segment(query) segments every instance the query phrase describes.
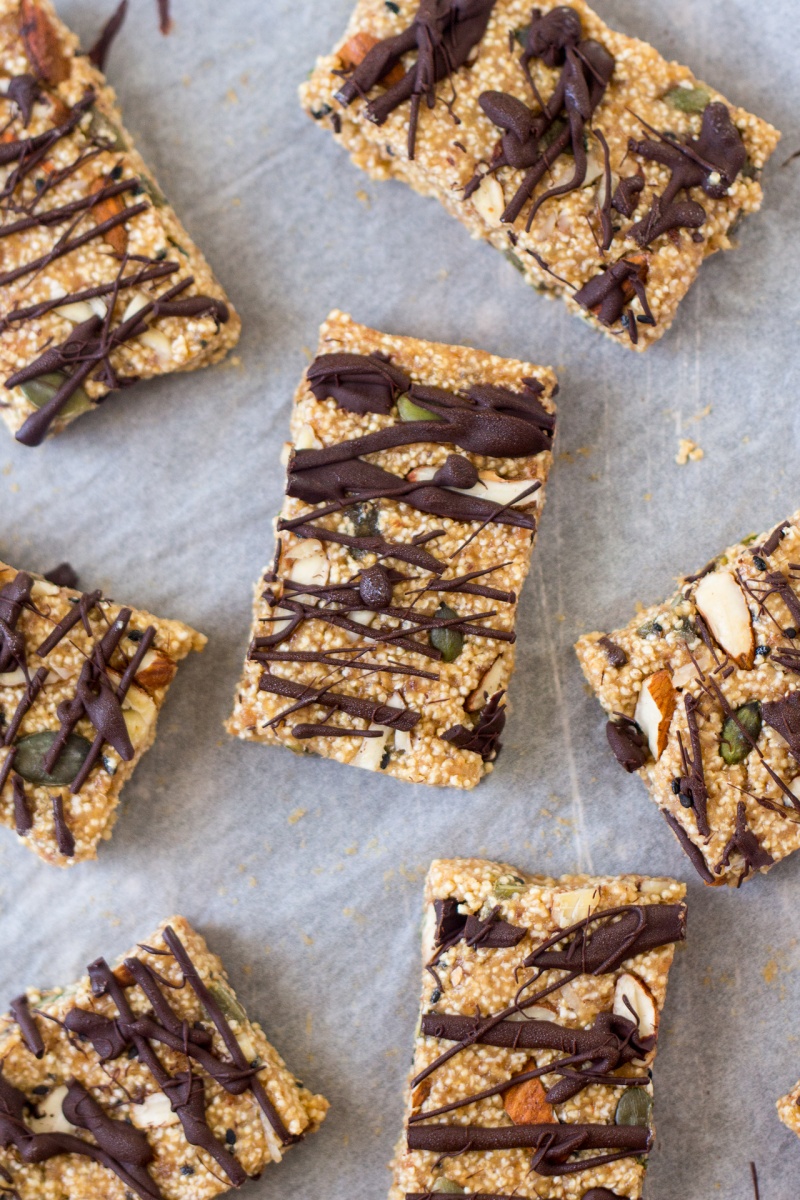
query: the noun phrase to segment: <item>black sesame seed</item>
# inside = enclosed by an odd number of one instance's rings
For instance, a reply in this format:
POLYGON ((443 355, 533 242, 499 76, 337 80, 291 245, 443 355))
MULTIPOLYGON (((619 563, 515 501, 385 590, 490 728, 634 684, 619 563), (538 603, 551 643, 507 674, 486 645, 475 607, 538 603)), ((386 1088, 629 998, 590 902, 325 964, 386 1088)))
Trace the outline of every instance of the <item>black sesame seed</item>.
POLYGON ((671 786, 672 792, 676 795, 680 793, 680 782, 679 778, 674 778, 671 782, 671 786))
POLYGON ((32 1088, 33 1094, 42 1096, 47 1095, 50 1089, 47 1085, 38 1085, 32 1088))
POLYGON ((180 1174, 184 1176, 191 1176, 195 1173, 194 1169, 191 1165, 185 1164, 180 1167, 180 1174))
POLYGON ((400 11, 399 5, 393 0, 385 0, 385 7, 391 12, 395 15, 399 15, 400 11))
POLYGON ((322 119, 333 111, 331 106, 327 104, 324 104, 318 109, 310 111, 312 116, 315 120, 320 120, 322 119))
POLYGON ((234 1130, 230 1128, 226 1130, 225 1137, 226 1143, 231 1146, 235 1144, 237 1139, 236 1134, 234 1130))
POLYGON ((685 808, 693 808, 694 804, 692 796, 686 793, 679 793, 679 797, 681 805, 685 808))
POLYGON ((143 636, 143 632, 137 629, 133 629, 128 632, 127 636, 131 641, 136 642, 141 641, 143 636))
POLYGON ((137 1058, 138 1054, 137 1046, 133 1045, 127 1050, 127 1058, 132 1059, 137 1058))
POLYGON ((763 558, 757 555, 753 555, 753 563, 756 568, 760 571, 767 571, 767 564, 763 558))
POLYGON ((123 168, 121 164, 119 164, 113 168, 110 173, 110 178, 115 181, 121 180, 123 173, 123 168))
POLYGON ((442 993, 440 988, 436 987, 433 991, 430 996, 430 1004, 436 1004, 441 998, 442 993))
POLYGON ((789 639, 793 639, 797 637, 797 629, 790 626, 783 631, 785 636, 789 639))
POLYGON ((769 655, 771 651, 769 646, 764 645, 756 646, 755 653, 756 656, 763 656, 765 657, 769 655))
POLYGON ((166 258, 167 254, 166 247, 158 250, 154 257, 156 261, 162 261, 166 258))

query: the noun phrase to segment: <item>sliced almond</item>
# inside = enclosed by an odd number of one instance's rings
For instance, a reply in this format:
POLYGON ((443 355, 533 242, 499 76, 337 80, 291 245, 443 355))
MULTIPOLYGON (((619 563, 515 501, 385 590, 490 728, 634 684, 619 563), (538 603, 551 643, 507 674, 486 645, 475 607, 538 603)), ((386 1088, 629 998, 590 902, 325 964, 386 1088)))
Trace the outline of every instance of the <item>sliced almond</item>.
MULTIPOLYGON (((395 729, 394 740, 394 748, 398 750, 406 752, 411 750, 411 735, 410 731, 395 729)), ((399 692, 395 691, 390 697, 388 701, 389 705, 396 708, 403 709, 407 707, 403 697, 399 692)))
POLYGON ((500 689, 505 672, 505 657, 500 653, 485 672, 476 688, 468 696, 464 706, 467 712, 475 712, 481 709, 490 698, 500 689))
POLYGON ((384 752, 391 732, 388 728, 372 724, 368 728, 382 731, 380 737, 363 738, 360 745, 353 758, 349 760, 349 765, 372 771, 379 771, 384 752))
POLYGON ((583 888, 558 893, 554 896, 551 908, 551 914, 559 928, 566 929, 586 919, 598 906, 600 893, 598 888, 583 888))
POLYGON ((36 598, 58 595, 61 589, 56 585, 47 580, 35 580, 31 588, 31 593, 32 597, 36 598))
MULTIPOLYGON (((349 620, 363 626, 368 627, 374 622, 378 614, 370 610, 352 610, 346 614, 349 620)), ((346 630, 345 635, 349 641, 354 642, 359 640, 360 635, 353 631, 346 630)))
POLYGON ((29 1119, 29 1124, 34 1133, 38 1134, 55 1133, 75 1133, 75 1128, 67 1119, 63 1112, 62 1104, 67 1095, 67 1087, 62 1085, 57 1087, 45 1097, 37 1100, 37 1109, 40 1115, 29 1119))
POLYGON ((738 582, 729 571, 719 570, 708 574, 698 582, 694 595, 695 604, 713 636, 725 653, 741 668, 748 669, 754 664, 755 640, 751 616, 744 593, 738 582))
POLYGON ((661 670, 646 679, 642 685, 637 703, 634 719, 647 738, 652 755, 658 761, 666 748, 670 726, 676 703, 676 694, 669 670, 661 670))
MULTIPOLYGON (((98 225, 123 212, 125 208, 125 202, 121 194, 107 196, 93 204, 91 211, 95 221, 98 225)), ((102 236, 103 240, 119 255, 124 255, 128 246, 128 234, 124 222, 105 231, 102 236)), ((106 177, 99 177, 94 183, 90 190, 95 193, 99 192, 106 186, 109 181, 106 177)))
POLYGON ((129 688, 122 702, 123 715, 131 742, 135 749, 146 741, 155 723, 157 715, 157 709, 152 699, 145 690, 134 685, 129 688))
POLYGON ((150 301, 142 292, 134 292, 123 313, 122 320, 123 325, 126 322, 138 312, 145 308, 150 301))
POLYGON ((177 670, 177 664, 168 656, 157 650, 150 650, 145 655, 135 678, 138 685, 151 692, 154 690, 168 686, 174 677, 177 670))
POLYGON ((143 1129, 165 1127, 179 1123, 179 1117, 172 1109, 167 1095, 161 1091, 150 1095, 140 1104, 132 1104, 130 1111, 131 1121, 136 1128, 143 1129))
POLYGON ((507 1019, 513 1022, 521 1022, 532 1019, 549 1021, 554 1022, 557 1020, 557 1013, 546 1005, 531 1005, 530 1007, 516 1012, 510 1015, 507 1019))
POLYGON ((71 69, 70 60, 64 52, 59 35, 49 15, 36 0, 21 0, 19 12, 20 16, 20 32, 27 57, 33 72, 38 78, 52 85, 60 84, 70 77, 71 69))
POLYGON ((294 445, 295 450, 322 449, 322 444, 311 425, 303 424, 299 430, 294 445))
POLYGON ((537 1077, 512 1086, 504 1094, 504 1109, 515 1125, 559 1123, 552 1106, 546 1101, 544 1087, 537 1077))
POLYGON ((13 687, 25 685, 27 681, 24 673, 20 667, 13 671, 0 674, 0 688, 7 687, 13 687))
MULTIPOLYGON (((505 480, 492 470, 479 471, 479 482, 469 489, 446 488, 460 494, 488 500, 505 506, 522 507, 538 503, 538 496, 536 492, 524 496, 536 480, 505 480)), ((433 467, 418 467, 409 472, 406 477, 410 482, 426 482, 432 480, 439 468, 433 467)))
POLYGON ((486 176, 481 182, 477 190, 472 196, 472 202, 476 210, 488 225, 492 227, 499 227, 502 223, 501 218, 505 208, 505 200, 503 190, 499 181, 491 176, 486 176))
MULTIPOLYGON (((371 49, 379 43, 379 39, 372 34, 363 31, 355 34, 339 49, 338 55, 345 68, 352 68, 359 65, 365 58, 371 49)), ((399 62, 380 80, 381 84, 388 87, 392 86, 403 78, 405 73, 402 66, 399 62)))
POLYGON ((55 313, 75 324, 80 324, 90 319, 95 315, 94 310, 88 301, 79 301, 60 306, 53 310, 55 313))
POLYGON ((616 981, 613 1006, 614 1014, 637 1022, 639 1038, 649 1037, 655 1034, 658 1026, 658 1010, 653 996, 648 987, 633 973, 623 973, 616 981))
POLYGON ((172 344, 162 331, 151 328, 140 334, 137 340, 154 352, 161 365, 165 365, 172 361, 172 344))
POLYGON ((285 552, 284 561, 290 564, 288 577, 294 582, 312 586, 323 586, 328 582, 330 567, 322 542, 316 539, 305 539, 298 542, 285 552))

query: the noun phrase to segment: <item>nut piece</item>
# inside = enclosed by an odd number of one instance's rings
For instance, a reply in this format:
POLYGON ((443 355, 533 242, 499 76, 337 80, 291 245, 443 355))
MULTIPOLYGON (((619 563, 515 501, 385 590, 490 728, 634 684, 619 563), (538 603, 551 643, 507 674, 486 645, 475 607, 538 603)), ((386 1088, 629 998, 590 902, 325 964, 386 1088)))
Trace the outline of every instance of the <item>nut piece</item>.
POLYGON ((475 208, 487 224, 493 227, 500 227, 502 214, 505 208, 505 200, 502 186, 496 178, 490 177, 485 177, 472 197, 472 201, 475 208))
POLYGON ((478 685, 467 698, 464 707, 467 712, 475 712, 480 710, 484 705, 500 688, 504 670, 504 657, 500 653, 483 675, 478 685))
POLYGON ((62 1105, 67 1095, 67 1087, 62 1085, 57 1087, 45 1097, 37 1101, 37 1109, 39 1116, 29 1118, 30 1128, 37 1134, 54 1133, 75 1133, 75 1127, 68 1121, 63 1112, 62 1105))
POLYGON ((291 547, 284 555, 285 561, 291 564, 289 578, 294 582, 314 586, 324 586, 328 581, 330 565, 325 554, 323 544, 316 539, 304 539, 291 547))
POLYGON ((558 1119, 555 1114, 552 1107, 545 1099, 545 1091, 541 1082, 537 1077, 512 1086, 504 1095, 504 1107, 507 1114, 515 1125, 558 1123, 558 1119))
POLYGON ((158 650, 150 650, 144 657, 140 668, 135 677, 137 684, 150 692, 168 686, 177 672, 177 663, 158 650))
POLYGON ((630 973, 623 973, 616 981, 613 1008, 614 1014, 637 1021, 639 1038, 644 1038, 655 1035, 658 1025, 658 1011, 652 994, 643 982, 636 976, 630 973))
POLYGON ((754 664, 755 640, 750 612, 742 589, 729 571, 717 571, 709 574, 699 581, 695 590, 694 599, 697 608, 719 645, 740 668, 749 669, 754 664))
POLYGON ((178 1123, 179 1117, 172 1109, 169 1099, 165 1093, 158 1092, 150 1095, 140 1104, 132 1104, 130 1114, 133 1125, 140 1129, 144 1129, 168 1126, 178 1123))
POLYGON ((587 918, 596 908, 599 901, 600 892, 598 888, 583 888, 556 894, 552 902, 551 911, 552 916, 559 928, 565 929, 587 918))
POLYGON ((638 698, 634 719, 647 738, 650 751, 657 762, 666 747, 669 730, 676 703, 676 694, 669 670, 660 670, 644 681, 638 698))
MULTIPOLYGON (((342 46, 338 53, 340 59, 346 69, 357 67, 362 62, 373 47, 378 44, 380 39, 369 33, 361 31, 355 34, 342 46)), ((402 80, 405 73, 402 66, 399 62, 385 75, 380 80, 381 85, 390 87, 402 80)))
MULTIPOLYGON (((539 503, 539 492, 529 492, 536 479, 506 480, 490 469, 478 472, 478 482, 470 488, 457 488, 449 487, 445 489, 461 494, 487 500, 506 507, 525 507, 539 503)), ((426 482, 432 480, 438 471, 438 467, 419 467, 411 470, 406 477, 410 482, 426 482)))

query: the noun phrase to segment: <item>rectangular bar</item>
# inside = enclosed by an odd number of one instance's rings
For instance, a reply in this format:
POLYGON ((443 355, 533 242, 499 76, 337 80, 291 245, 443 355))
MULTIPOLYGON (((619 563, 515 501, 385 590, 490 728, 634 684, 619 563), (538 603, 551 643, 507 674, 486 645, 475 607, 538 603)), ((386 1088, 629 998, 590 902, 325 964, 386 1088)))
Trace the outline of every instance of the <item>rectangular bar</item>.
POLYGON ((0 561, 0 822, 15 831, 20 839, 44 861, 65 867, 96 856, 99 842, 110 837, 122 788, 155 738, 157 717, 180 662, 191 650, 202 651, 207 638, 186 625, 122 606, 98 592, 82 593, 67 563, 50 579, 19 571, 0 561))
POLYGON ((101 402, 110 391, 148 377, 205 366, 220 359, 237 342, 241 325, 205 260, 176 217, 125 130, 113 90, 80 49, 77 38, 58 18, 50 0, 0 0, 0 67, 10 83, 0 101, 3 134, 0 149, 0 184, 6 204, 0 230, 0 383, 0 415, 20 442, 34 446, 101 402))
POLYGON ((797 677, 800 673, 800 513, 795 513, 773 530, 730 547, 697 574, 684 577, 669 600, 637 614, 626 627, 607 635, 595 632, 583 636, 575 646, 584 674, 610 717, 607 729, 611 749, 627 772, 637 771, 705 883, 738 885, 757 871, 764 871, 800 847, 800 748, 797 677))
POLYGON ((322 327, 318 355, 295 394, 288 459, 287 497, 277 527, 277 549, 273 565, 256 589, 253 638, 228 730, 240 738, 286 745, 413 782, 471 788, 493 767, 505 718, 503 699, 513 668, 517 597, 527 573, 552 455, 556 379, 551 370, 477 351, 381 334, 334 311, 322 327))
POLYGON ((12 1002, 10 1013, 0 1018, 0 1099, 3 1111, 0 1144, 0 1173, 9 1193, 30 1200, 58 1195, 83 1200, 209 1200, 259 1175, 267 1164, 280 1161, 287 1148, 318 1128, 329 1106, 322 1096, 313 1095, 295 1079, 256 1021, 250 1019, 233 991, 221 962, 183 917, 175 916, 111 968, 102 957, 89 964, 88 974, 71 987, 27 991, 12 1002))
POLYGON ((487 240, 506 255, 535 289, 564 298, 570 310, 625 345, 642 351, 665 333, 705 257, 730 247, 734 226, 762 203, 761 172, 779 140, 778 132, 696 79, 688 68, 666 61, 648 44, 613 31, 581 0, 567 6, 544 0, 533 9, 528 0, 452 0, 434 5, 418 0, 358 0, 347 30, 332 54, 321 58, 301 93, 303 108, 348 150, 354 163, 376 179, 399 178, 423 195, 434 197, 476 237, 487 240))
POLYGON ((390 1200, 411 1200, 443 1191, 485 1197, 573 1200, 640 1196, 653 1135, 651 1070, 675 943, 685 940, 685 886, 669 878, 567 876, 556 879, 477 859, 435 860, 426 878, 422 949, 423 968, 420 1018, 405 1101, 405 1129, 395 1153, 390 1200))

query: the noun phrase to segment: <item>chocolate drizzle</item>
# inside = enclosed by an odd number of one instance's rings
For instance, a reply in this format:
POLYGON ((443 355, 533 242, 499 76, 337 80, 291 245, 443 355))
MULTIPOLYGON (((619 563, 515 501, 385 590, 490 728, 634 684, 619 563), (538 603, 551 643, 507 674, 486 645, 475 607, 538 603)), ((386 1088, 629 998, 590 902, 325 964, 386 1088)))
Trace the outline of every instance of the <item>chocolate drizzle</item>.
POLYGON ((743 801, 737 803, 737 812, 734 832, 726 845, 716 871, 721 871, 723 867, 729 868, 732 854, 738 854, 744 861, 744 866, 737 882, 737 888, 755 871, 766 869, 773 864, 774 860, 771 854, 763 847, 754 833, 747 826, 746 807, 743 801))
POLYGON ((23 993, 10 1002, 10 1013, 19 1026, 26 1046, 35 1057, 40 1059, 44 1053, 44 1044, 35 1019, 30 1010, 27 996, 23 993))
POLYGON ((505 692, 499 691, 490 698, 480 711, 477 723, 471 729, 461 724, 451 727, 442 734, 443 739, 449 742, 459 749, 466 750, 480 754, 483 761, 494 761, 503 747, 499 739, 505 726, 506 716, 505 706, 501 702, 505 692))
POLYGON ((639 770, 646 764, 650 756, 648 740, 635 721, 617 713, 614 718, 607 722, 606 729, 607 739, 610 747, 620 765, 629 773, 639 770))
POLYGON ((400 395, 407 392, 411 385, 410 377, 401 369, 392 365, 385 356, 374 354, 368 356, 346 353, 335 353, 317 357, 307 372, 309 386, 317 399, 333 398, 339 407, 361 415, 372 411, 388 415, 400 395))
POLYGON ((408 138, 408 158, 414 159, 420 106, 424 99, 429 110, 435 106, 436 85, 447 79, 466 64, 473 49, 484 36, 495 0, 422 0, 413 21, 402 33, 382 40, 369 51, 336 94, 336 99, 346 108, 356 97, 363 97, 384 80, 394 68, 400 66, 405 55, 416 51, 416 60, 399 81, 368 102, 365 109, 366 117, 381 126, 393 111, 406 102, 411 102, 408 138))
POLYGON ((544 1176, 560 1176, 592 1169, 633 1155, 648 1153, 652 1144, 652 1132, 648 1127, 599 1124, 517 1125, 495 1127, 452 1125, 414 1125, 407 1130, 408 1150, 420 1150, 449 1155, 462 1153, 527 1148, 532 1148, 531 1171, 544 1176), (611 1152, 591 1157, 568 1161, 572 1155, 585 1150, 606 1150, 611 1152))
MULTIPOLYGON (((513 224, 547 172, 565 151, 571 150, 574 161, 573 175, 569 180, 545 191, 531 204, 526 223, 528 231, 539 208, 550 199, 567 194, 581 187, 586 177, 587 155, 584 138, 587 124, 602 100, 614 70, 614 59, 604 47, 594 40, 583 40, 580 17, 574 9, 562 5, 543 16, 534 8, 521 64, 542 112, 536 112, 508 93, 486 92, 479 97, 479 104, 491 121, 503 131, 499 151, 495 153, 488 174, 506 166, 527 171, 501 217, 504 223, 513 224), (540 58, 550 67, 562 67, 561 73, 552 95, 546 104, 542 103, 529 69, 530 60, 540 58)), ((465 190, 465 199, 476 190, 484 176, 476 175, 465 190)))
POLYGON ((690 746, 688 751, 680 734, 678 735, 683 771, 679 781, 679 795, 694 810, 698 832, 703 838, 708 838, 711 832, 707 814, 708 794, 703 767, 702 750, 697 719, 698 701, 692 694, 687 692, 684 696, 684 705, 689 736, 690 746))
POLYGON ((776 730, 786 742, 790 752, 796 761, 800 762, 800 695, 796 692, 790 692, 781 699, 773 702, 763 702, 761 706, 761 712, 764 723, 776 730))
POLYGON ((629 151, 643 158, 663 165, 671 170, 671 178, 662 195, 655 198, 647 215, 630 229, 631 235, 643 248, 668 230, 684 227, 697 229, 705 222, 706 214, 702 206, 694 201, 676 199, 681 192, 699 186, 710 198, 723 198, 746 163, 746 149, 725 105, 714 101, 704 110, 700 135, 682 142, 668 134, 656 134, 656 139, 638 140, 630 138, 629 151))
POLYGON ((600 911, 549 939, 535 950, 524 960, 523 965, 536 967, 539 972, 555 969, 573 971, 585 974, 600 975, 617 970, 626 959, 685 939, 686 908, 684 904, 627 905, 600 911), (556 947, 564 940, 567 946, 556 947))

